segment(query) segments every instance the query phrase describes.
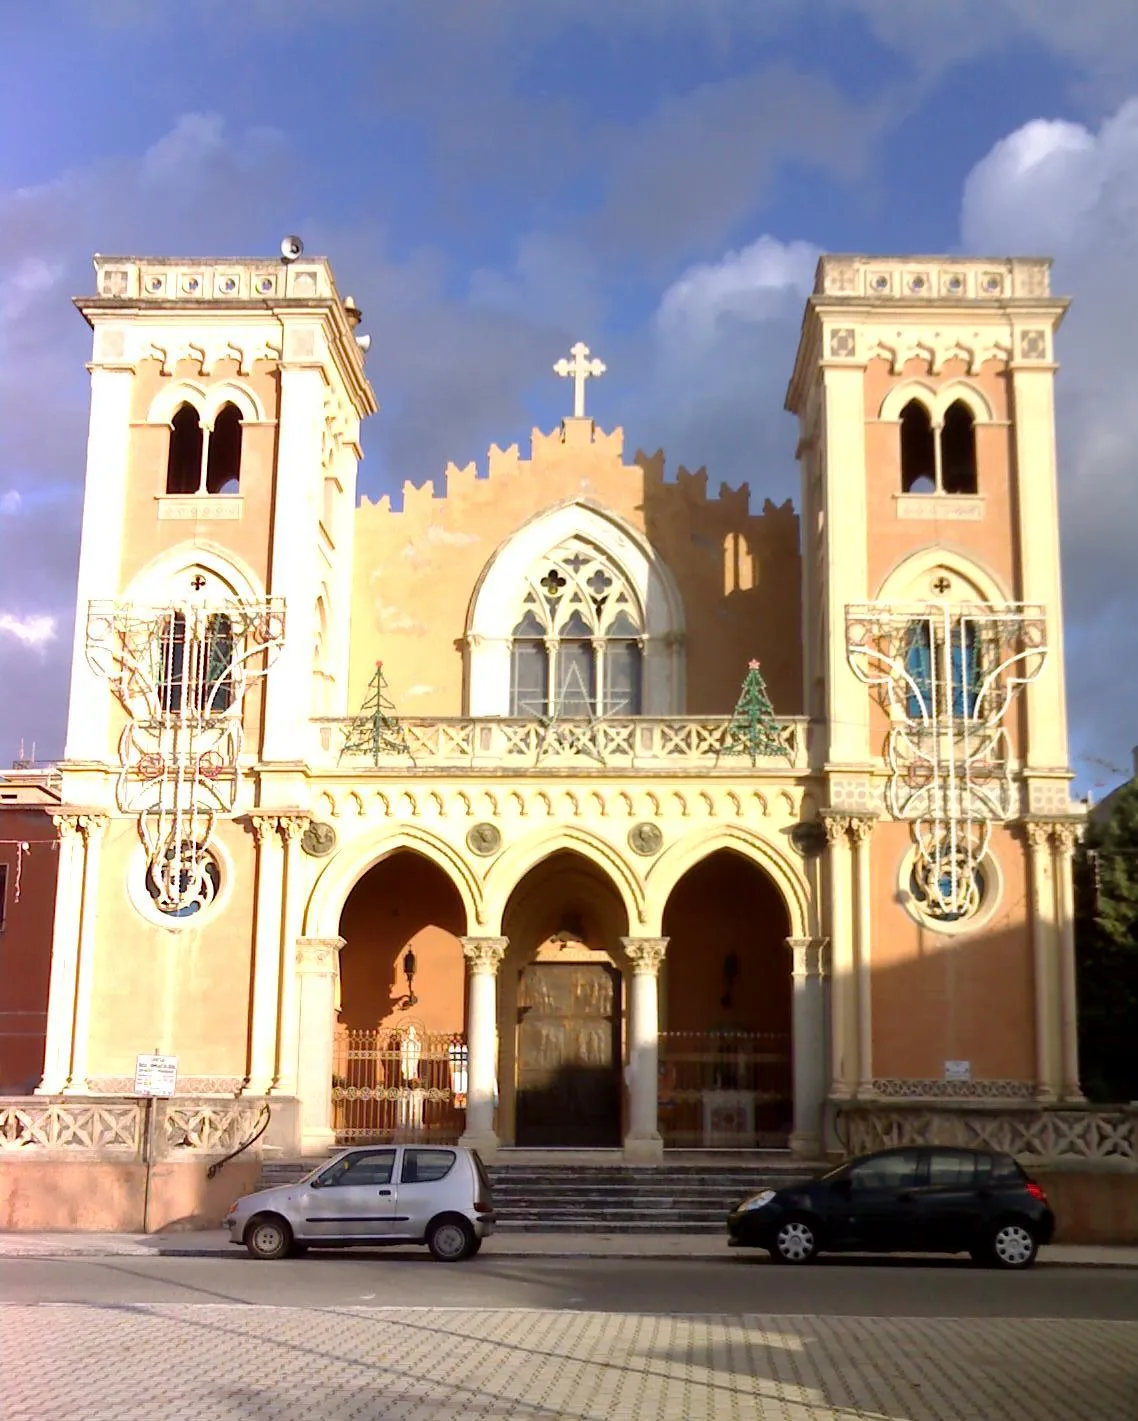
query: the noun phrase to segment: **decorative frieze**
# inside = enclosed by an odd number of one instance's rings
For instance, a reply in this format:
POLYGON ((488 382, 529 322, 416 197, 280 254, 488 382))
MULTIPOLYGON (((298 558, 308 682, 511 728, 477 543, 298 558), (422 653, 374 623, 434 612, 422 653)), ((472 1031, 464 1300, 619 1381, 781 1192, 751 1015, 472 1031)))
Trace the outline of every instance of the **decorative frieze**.
MULTIPOLYGON (((529 784, 457 787, 445 785, 425 786, 422 780, 408 777, 404 783, 376 788, 327 789, 320 792, 313 811, 334 820, 377 818, 404 820, 475 819, 471 832, 478 831, 474 841, 466 840, 470 852, 489 857, 499 849, 483 831, 502 821, 597 819, 634 821, 626 835, 644 826, 657 827, 652 820, 725 821, 796 818, 801 810, 802 790, 795 784, 762 788, 739 784, 728 787, 714 783, 697 788, 686 785, 644 787, 554 783, 537 789, 529 784)), ((647 857, 659 851, 664 842, 639 832, 633 850, 647 857)), ((868 798, 880 800, 877 790, 868 798)))

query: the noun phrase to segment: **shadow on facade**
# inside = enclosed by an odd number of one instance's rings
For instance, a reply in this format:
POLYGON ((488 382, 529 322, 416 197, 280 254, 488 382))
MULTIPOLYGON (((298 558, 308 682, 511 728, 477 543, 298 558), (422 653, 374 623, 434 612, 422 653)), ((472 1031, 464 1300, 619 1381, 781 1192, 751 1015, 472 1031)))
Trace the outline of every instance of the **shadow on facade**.
POLYGON ((767 500, 760 515, 750 513, 750 488, 720 486, 718 498, 708 498, 706 469, 691 472, 681 467, 674 482, 665 480, 663 451, 650 455, 638 452, 634 459, 643 471, 643 514, 646 536, 673 574, 683 602, 687 631, 685 646, 688 715, 723 715, 733 711, 750 658, 759 658, 775 711, 784 716, 802 714, 801 556, 799 550, 799 517, 789 501, 779 507, 767 500))

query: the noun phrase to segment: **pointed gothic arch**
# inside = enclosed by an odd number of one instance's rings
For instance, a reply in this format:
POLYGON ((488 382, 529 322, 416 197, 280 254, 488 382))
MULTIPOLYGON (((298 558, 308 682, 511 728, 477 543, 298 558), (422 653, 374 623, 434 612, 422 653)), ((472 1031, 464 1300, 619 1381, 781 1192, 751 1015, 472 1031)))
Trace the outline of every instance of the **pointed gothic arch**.
MULTIPOLYGON (((672 573, 642 533, 616 514, 583 500, 572 500, 533 517, 499 546, 485 567, 472 594, 467 616, 465 701, 469 715, 507 715, 511 713, 512 650, 517 627, 527 624, 526 596, 541 560, 581 553, 611 571, 613 580, 627 595, 628 624, 620 634, 639 643, 640 657, 637 713, 665 715, 681 712, 684 699, 682 644, 684 613, 678 587, 672 573)), ((548 629, 539 617, 533 636, 539 641, 548 629)), ((606 634, 599 627, 589 629, 596 635, 606 634)))

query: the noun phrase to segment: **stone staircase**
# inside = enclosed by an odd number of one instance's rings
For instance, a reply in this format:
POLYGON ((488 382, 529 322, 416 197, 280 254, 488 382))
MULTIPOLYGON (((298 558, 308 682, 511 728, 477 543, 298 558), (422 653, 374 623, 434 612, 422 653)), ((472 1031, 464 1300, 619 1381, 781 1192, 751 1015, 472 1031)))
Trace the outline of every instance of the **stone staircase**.
MULTIPOLYGON (((618 1151, 608 1152, 543 1151, 503 1150, 487 1168, 492 1181, 500 1231, 507 1233, 618 1233, 622 1234, 711 1233, 723 1231, 726 1215, 739 1200, 763 1188, 779 1188, 810 1177, 824 1166, 793 1160, 784 1152, 713 1152, 703 1157, 687 1152, 658 1166, 624 1165, 618 1151)), ((301 1162, 267 1162, 263 1168, 260 1189, 292 1182, 314 1167, 316 1160, 301 1162)))

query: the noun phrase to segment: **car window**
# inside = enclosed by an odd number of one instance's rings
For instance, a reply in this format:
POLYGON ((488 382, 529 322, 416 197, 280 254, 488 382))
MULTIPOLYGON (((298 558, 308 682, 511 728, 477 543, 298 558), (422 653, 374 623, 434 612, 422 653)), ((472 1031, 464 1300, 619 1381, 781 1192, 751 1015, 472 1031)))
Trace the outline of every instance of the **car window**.
POLYGON ((929 1185, 936 1187, 972 1187, 976 1181, 976 1157, 971 1151, 933 1150, 929 1156, 929 1185))
POLYGON ((1025 1179, 1024 1171, 1013 1157, 1003 1154, 986 1154, 979 1156, 980 1177, 986 1181, 990 1180, 995 1183, 1014 1184, 1020 1183, 1025 1179))
POLYGON ((851 1167, 848 1176, 853 1192, 911 1187, 916 1185, 919 1153, 915 1150, 904 1150, 865 1160, 851 1167))
POLYGON ((390 1150, 370 1151, 341 1157, 320 1174, 316 1181, 322 1187, 372 1186, 390 1184, 393 1174, 396 1151, 390 1150))
POLYGON ((456 1157, 454 1151, 443 1149, 409 1149, 405 1149, 400 1181, 405 1184, 434 1182, 442 1179, 452 1170, 456 1157))

